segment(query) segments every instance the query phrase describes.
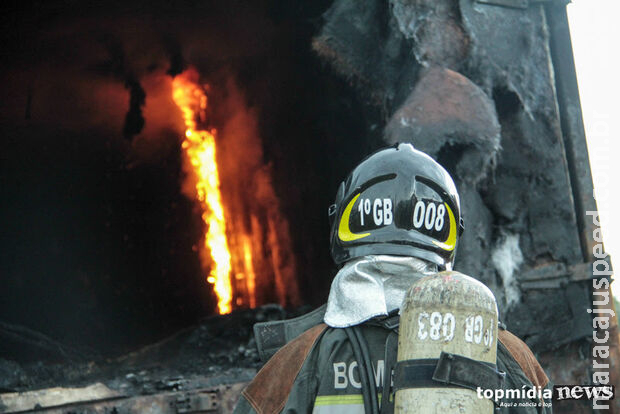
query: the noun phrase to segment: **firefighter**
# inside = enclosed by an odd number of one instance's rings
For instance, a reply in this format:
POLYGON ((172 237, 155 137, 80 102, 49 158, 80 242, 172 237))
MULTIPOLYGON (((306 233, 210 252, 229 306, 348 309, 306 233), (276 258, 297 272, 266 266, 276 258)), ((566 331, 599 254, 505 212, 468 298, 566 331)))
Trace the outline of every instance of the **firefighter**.
MULTIPOLYGON (((331 225, 331 253, 334 260, 341 268, 333 280, 326 306, 304 318, 265 327, 264 336, 255 328, 259 350, 264 349, 267 342, 288 341, 263 367, 244 391, 234 413, 388 413, 394 410, 394 385, 392 379, 398 347, 399 310, 410 286, 422 277, 451 269, 459 236, 462 230, 459 200, 455 185, 447 172, 429 156, 415 149, 408 143, 378 151, 362 161, 339 187, 335 203, 329 210, 331 225), (304 333, 289 341, 282 332, 299 331, 299 325, 306 324, 304 333)), ((543 389, 549 384, 546 375, 527 346, 507 330, 499 330, 496 371, 504 377, 500 387, 505 390, 543 389)), ((549 401, 542 401, 539 391, 535 397, 494 403, 499 412, 531 413, 550 412, 549 401)), ((455 408, 445 407, 447 413, 455 408)))

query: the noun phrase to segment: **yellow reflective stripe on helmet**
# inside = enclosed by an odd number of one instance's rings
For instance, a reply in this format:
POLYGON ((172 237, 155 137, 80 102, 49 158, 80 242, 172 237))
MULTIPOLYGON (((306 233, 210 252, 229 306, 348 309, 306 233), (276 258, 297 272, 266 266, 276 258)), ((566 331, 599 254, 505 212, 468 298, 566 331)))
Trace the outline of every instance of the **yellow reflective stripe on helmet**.
POLYGON ((448 212, 449 219, 450 223, 449 232, 447 239, 443 243, 435 240, 432 241, 435 245, 442 249, 448 251, 453 251, 456 245, 457 233, 457 224, 453 213, 451 209, 446 202, 444 204, 448 212))
POLYGON ((341 217, 338 229, 338 236, 342 241, 347 242, 357 240, 368 236, 372 233, 357 234, 350 231, 349 224, 350 216, 353 206, 361 194, 361 193, 352 199, 346 207, 341 217))

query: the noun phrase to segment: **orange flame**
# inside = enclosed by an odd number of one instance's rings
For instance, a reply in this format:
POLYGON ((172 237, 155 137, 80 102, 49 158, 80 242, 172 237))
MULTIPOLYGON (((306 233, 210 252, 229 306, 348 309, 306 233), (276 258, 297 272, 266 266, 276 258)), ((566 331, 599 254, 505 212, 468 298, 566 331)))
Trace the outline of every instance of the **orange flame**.
POLYGON ((256 298, 255 294, 256 282, 256 278, 253 266, 252 253, 249 239, 246 236, 243 241, 245 275, 246 285, 249 297, 249 304, 251 308, 256 307, 256 298))
POLYGON ((215 130, 209 130, 199 125, 198 121, 205 123, 207 104, 207 96, 203 87, 198 84, 198 73, 190 69, 175 77, 173 81, 173 99, 182 112, 186 127, 185 138, 182 145, 196 179, 195 187, 196 197, 200 203, 203 210, 202 219, 208 228, 204 243, 205 248, 209 250, 213 261, 213 266, 207 280, 214 285, 214 289, 218 298, 218 309, 220 314, 231 313, 232 289, 230 278, 231 266, 231 256, 226 235, 226 223, 220 191, 220 180, 216 161, 215 130))
POLYGON ((227 116, 221 127, 221 138, 217 144, 219 166, 216 162, 216 130, 208 128, 207 113, 214 108, 208 105, 207 88, 200 85, 198 72, 192 68, 175 77, 172 84, 174 101, 181 110, 186 129, 182 144, 192 197, 197 199, 202 209, 202 219, 208 229, 200 255, 212 269, 206 280, 213 284, 218 300, 219 314, 230 313, 233 307, 253 307, 277 300, 283 306, 296 306, 300 304, 300 294, 296 278, 296 266, 288 222, 281 212, 280 204, 272 184, 272 166, 264 163, 261 142, 258 134, 256 113, 248 108, 234 83, 227 80, 225 96, 216 109, 227 116), (227 189, 223 195, 220 190, 221 183, 227 189))

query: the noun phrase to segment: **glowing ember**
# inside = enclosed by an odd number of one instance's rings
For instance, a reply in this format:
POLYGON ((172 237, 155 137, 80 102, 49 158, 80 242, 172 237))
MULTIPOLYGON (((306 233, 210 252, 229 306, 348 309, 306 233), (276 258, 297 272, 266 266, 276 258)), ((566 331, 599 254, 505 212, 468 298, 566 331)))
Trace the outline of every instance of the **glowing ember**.
POLYGON ((218 297, 218 309, 220 314, 231 313, 232 289, 230 280, 231 262, 231 257, 226 236, 226 224, 220 191, 220 181, 216 159, 215 137, 216 131, 207 129, 201 125, 205 122, 207 105, 207 96, 204 90, 198 83, 198 75, 196 71, 190 69, 175 77, 173 81, 173 99, 182 112, 186 127, 185 138, 182 145, 195 176, 196 197, 203 209, 202 219, 208 228, 204 243, 213 260, 213 265, 207 281, 213 284, 215 292, 218 297))

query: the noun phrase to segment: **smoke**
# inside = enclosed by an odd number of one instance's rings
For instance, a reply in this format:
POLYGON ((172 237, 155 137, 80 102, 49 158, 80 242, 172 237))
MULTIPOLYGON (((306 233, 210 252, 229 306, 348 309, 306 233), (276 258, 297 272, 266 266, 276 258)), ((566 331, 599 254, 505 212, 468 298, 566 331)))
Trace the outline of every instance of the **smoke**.
POLYGON ((166 35, 162 37, 162 42, 167 52, 169 61, 169 68, 165 73, 173 77, 183 72, 187 68, 187 64, 183 56, 181 46, 178 41, 174 36, 170 35, 166 35))
POLYGON ((102 75, 112 77, 124 83, 124 87, 129 93, 129 107, 125 117, 123 129, 123 138, 130 140, 142 131, 145 121, 142 113, 142 109, 145 103, 146 94, 142 86, 133 69, 127 60, 122 42, 113 35, 107 34, 99 39, 108 52, 108 58, 94 65, 93 69, 102 75))
POLYGON ((142 112, 142 108, 145 104, 146 94, 140 83, 131 75, 129 75, 125 82, 125 87, 129 90, 130 94, 129 109, 126 115, 123 131, 123 135, 126 139, 130 139, 135 135, 141 132, 144 126, 145 121, 142 112))
POLYGON ((502 280, 505 292, 508 309, 520 301, 520 291, 515 273, 520 267, 523 262, 523 256, 519 244, 519 234, 506 234, 501 236, 499 240, 496 244, 491 255, 492 263, 502 280))
POLYGON ((73 5, 62 13, 63 5, 51 4, 38 10, 24 10, 7 29, 4 37, 10 40, 10 55, 4 56, 6 64, 0 69, 0 92, 4 98, 0 102, 0 116, 6 120, 80 133, 86 130, 96 130, 103 133, 120 148, 126 149, 131 162, 159 162, 170 148, 160 141, 163 134, 167 140, 172 130, 178 130, 179 125, 170 122, 174 112, 162 117, 154 106, 171 108, 171 98, 166 102, 150 96, 163 87, 169 87, 170 77, 182 72, 190 61, 200 68, 201 73, 206 74, 236 60, 266 54, 272 43, 271 25, 260 5, 239 5, 232 14, 228 2, 200 5, 176 5, 172 11, 167 5, 154 3, 133 11, 131 5, 116 7, 73 5), (143 142, 135 144, 135 140, 146 140, 160 148, 159 153, 147 149, 143 142))

